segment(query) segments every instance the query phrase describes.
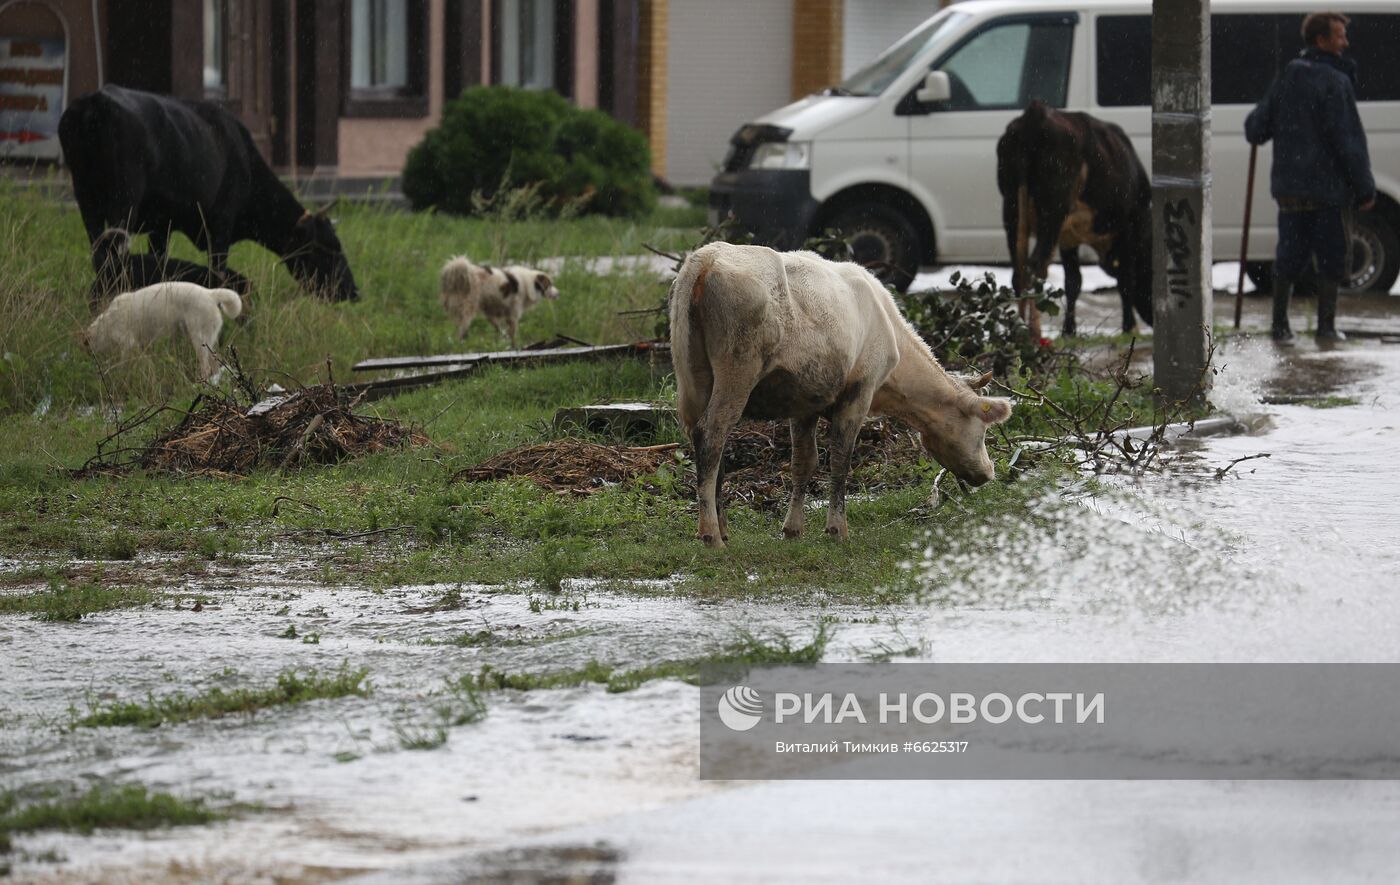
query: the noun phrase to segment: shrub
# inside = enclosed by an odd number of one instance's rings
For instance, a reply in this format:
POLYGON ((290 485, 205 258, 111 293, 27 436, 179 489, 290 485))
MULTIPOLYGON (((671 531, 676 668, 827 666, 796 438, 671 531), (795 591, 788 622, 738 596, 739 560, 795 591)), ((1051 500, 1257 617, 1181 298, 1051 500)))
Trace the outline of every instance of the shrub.
MULTIPOLYGON (((1017 312, 1018 297, 1010 288, 998 285, 993 274, 987 273, 975 281, 956 272, 950 278, 951 290, 933 290, 896 296, 901 308, 913 327, 928 343, 939 360, 946 365, 963 365, 990 370, 1003 377, 1014 372, 1031 373, 1040 368, 1051 351, 1032 337, 1028 326, 1017 312)), ((1055 315, 1060 310, 1054 299, 1059 293, 1031 292, 1043 314, 1055 315)))
POLYGON ((655 195, 651 179, 649 148, 642 134, 600 111, 576 109, 557 93, 496 86, 470 88, 444 107, 441 123, 410 151, 403 173, 403 192, 416 209, 429 207, 460 214, 475 214, 484 201, 491 201, 498 191, 525 186, 536 186, 545 206, 556 213, 581 202, 581 211, 618 216, 642 214, 654 205, 655 195))

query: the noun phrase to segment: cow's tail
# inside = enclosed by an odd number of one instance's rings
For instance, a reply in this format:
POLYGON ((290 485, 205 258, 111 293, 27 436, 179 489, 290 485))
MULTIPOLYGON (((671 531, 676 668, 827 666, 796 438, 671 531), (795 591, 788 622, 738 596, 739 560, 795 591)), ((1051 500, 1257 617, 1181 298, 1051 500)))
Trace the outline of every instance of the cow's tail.
POLYGON ((228 289, 213 289, 210 293, 222 314, 229 319, 237 318, 242 312, 243 307, 241 298, 235 291, 228 289))
POLYGON ((712 251, 703 247, 689 255, 680 270, 671 288, 669 309, 671 346, 673 362, 677 369, 678 385, 683 377, 682 368, 698 371, 706 367, 696 364, 695 360, 704 358, 705 352, 701 315, 706 307, 706 286, 713 259, 712 251))
POLYGON ((1017 287, 1018 293, 1027 284, 1027 270, 1029 234, 1031 223, 1031 209, 1028 185, 1023 173, 1017 189, 1017 213, 1013 278, 1020 282, 1017 287))

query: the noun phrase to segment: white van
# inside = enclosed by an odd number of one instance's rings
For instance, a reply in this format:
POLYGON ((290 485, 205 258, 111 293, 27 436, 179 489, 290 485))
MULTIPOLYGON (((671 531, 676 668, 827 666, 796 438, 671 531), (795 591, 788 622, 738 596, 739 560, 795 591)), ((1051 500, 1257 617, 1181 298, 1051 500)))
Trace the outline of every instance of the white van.
MULTIPOLYGON (((887 279, 904 288, 922 264, 1009 264, 996 179, 995 144, 1005 128, 1033 98, 1122 125, 1151 171, 1151 4, 1145 0, 974 0, 947 7, 842 83, 761 117, 735 133, 722 170, 711 183, 711 223, 730 214, 760 242, 791 249, 827 228, 838 228, 851 239, 859 261, 891 269, 887 279), (952 90, 949 100, 928 104, 917 97, 930 71, 944 71, 952 90)), ((1268 88, 1278 70, 1303 48, 1300 30, 1303 15, 1324 7, 1313 0, 1214 0, 1212 10, 1211 168, 1215 258, 1239 259, 1249 152, 1243 133, 1244 118, 1268 88)), ((1376 210, 1359 215, 1348 289, 1388 292, 1400 271, 1400 57, 1400 6, 1393 0, 1351 0, 1340 9, 1351 17, 1349 55, 1359 62, 1357 90, 1378 191, 1376 210)), ((1256 284, 1266 288, 1277 237, 1275 208, 1270 196, 1271 144, 1259 151, 1247 268, 1256 284)))

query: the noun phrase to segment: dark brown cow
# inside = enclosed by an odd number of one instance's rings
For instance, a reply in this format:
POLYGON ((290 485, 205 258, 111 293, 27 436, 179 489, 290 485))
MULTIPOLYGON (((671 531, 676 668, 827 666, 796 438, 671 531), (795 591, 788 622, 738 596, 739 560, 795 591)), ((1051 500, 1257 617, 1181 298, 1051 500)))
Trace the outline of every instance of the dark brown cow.
MULTIPOLYGON (((1134 328, 1133 308, 1149 326, 1152 322, 1152 264, 1150 184, 1144 168, 1122 128, 1084 113, 1056 111, 1035 99, 1021 116, 1010 123, 997 145, 998 184, 1003 200, 1003 223, 1014 265, 1013 287, 1019 295, 1028 284, 1028 273, 1044 280, 1054 250, 1058 248, 1065 271, 1066 305, 1063 334, 1075 335, 1075 305, 1083 283, 1076 249, 1086 243, 1099 254, 1101 267, 1117 279, 1122 302, 1124 332, 1134 328), (1028 239, 1035 236, 1035 248, 1028 257, 1028 239)), ((1040 336, 1038 312, 1030 305, 1032 333, 1040 336)))

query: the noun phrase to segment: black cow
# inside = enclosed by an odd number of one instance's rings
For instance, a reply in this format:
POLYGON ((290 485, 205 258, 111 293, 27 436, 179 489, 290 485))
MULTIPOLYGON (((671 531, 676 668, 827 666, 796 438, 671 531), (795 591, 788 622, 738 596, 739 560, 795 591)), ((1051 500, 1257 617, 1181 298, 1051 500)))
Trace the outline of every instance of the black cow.
MULTIPOLYGON (((1149 326, 1152 322, 1152 229, 1149 178, 1123 129, 1084 113, 1055 111, 1037 99, 1005 131, 997 146, 998 184, 1003 200, 1003 223, 1014 266, 1013 287, 1019 295, 1026 288, 1028 271, 1043 280, 1053 252, 1058 247, 1065 274, 1067 303, 1063 329, 1064 335, 1075 335, 1075 306, 1082 284, 1077 248, 1088 243, 1100 255, 1100 266, 1117 279, 1122 303, 1124 332, 1134 328, 1133 308, 1149 326), (1028 238, 1035 235, 1036 246, 1027 263, 1028 238)), ((1033 331, 1039 335, 1039 319, 1031 306, 1033 331)))
MULTIPOLYGON (((171 230, 183 233, 209 255, 211 269, 223 274, 231 245, 250 239, 278 254, 305 288, 347 301, 358 297, 354 279, 329 218, 305 209, 262 159, 246 128, 231 114, 213 102, 187 101, 109 85, 74 101, 60 118, 59 137, 88 236, 94 246, 109 226, 149 235, 151 255, 164 261, 171 230)), ((94 270, 120 265, 109 248, 93 253, 94 270)))
POLYGON ((220 271, 182 259, 130 252, 130 235, 120 228, 112 228, 103 232, 92 245, 96 278, 88 293, 89 306, 94 314, 99 312, 118 294, 137 290, 160 282, 171 281, 192 282, 210 289, 221 288, 232 289, 242 296, 246 307, 251 286, 247 277, 231 269, 220 271))

